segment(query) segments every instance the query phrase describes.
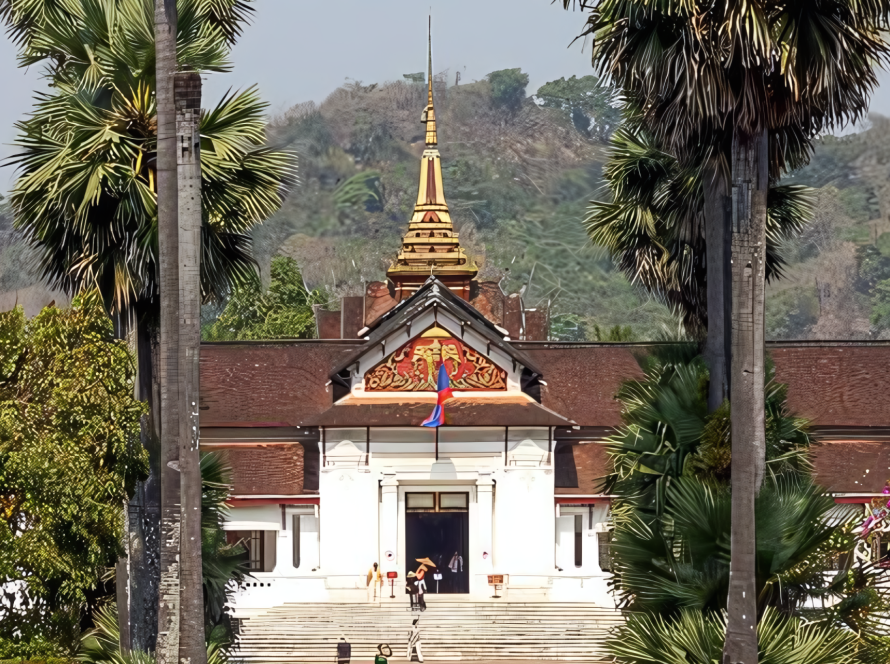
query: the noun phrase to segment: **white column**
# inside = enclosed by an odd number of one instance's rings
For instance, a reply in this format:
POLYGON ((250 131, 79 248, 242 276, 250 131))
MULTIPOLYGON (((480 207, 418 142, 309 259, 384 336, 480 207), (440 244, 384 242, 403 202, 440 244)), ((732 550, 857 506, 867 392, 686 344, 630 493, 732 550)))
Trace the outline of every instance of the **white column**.
POLYGON ((472 574, 486 575, 491 573, 493 560, 492 540, 493 520, 493 482, 490 474, 481 472, 476 483, 477 491, 478 515, 478 525, 479 557, 471 562, 470 569, 472 574))
POLYGON ((380 541, 381 569, 385 572, 398 570, 398 483, 394 474, 385 473, 382 482, 382 500, 380 518, 380 541))

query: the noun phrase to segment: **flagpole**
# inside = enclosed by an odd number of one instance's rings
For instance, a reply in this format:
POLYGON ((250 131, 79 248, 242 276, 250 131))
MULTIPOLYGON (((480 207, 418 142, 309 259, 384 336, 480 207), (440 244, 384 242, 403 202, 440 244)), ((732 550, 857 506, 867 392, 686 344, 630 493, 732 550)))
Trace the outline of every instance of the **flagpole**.
POLYGON ((439 429, 438 425, 435 429, 435 460, 438 461, 439 459, 439 429))

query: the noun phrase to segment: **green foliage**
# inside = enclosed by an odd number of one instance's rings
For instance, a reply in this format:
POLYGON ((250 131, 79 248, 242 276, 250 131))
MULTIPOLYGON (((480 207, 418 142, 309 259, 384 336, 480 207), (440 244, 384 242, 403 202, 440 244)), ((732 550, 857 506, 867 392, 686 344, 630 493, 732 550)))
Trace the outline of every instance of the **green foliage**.
MULTIPOLYGON (((240 584, 248 573, 241 544, 228 544, 223 526, 228 510, 225 504, 231 490, 231 470, 218 453, 203 453, 201 459, 202 495, 202 572, 204 588, 205 633, 207 634, 208 664, 225 664, 233 637, 225 604, 231 597, 234 585, 240 584)), ((95 664, 154 664, 155 660, 150 654, 138 651, 125 655, 120 654, 116 607, 112 602, 97 608, 93 615, 95 628, 82 637, 79 655, 79 661, 95 664)))
POLYGON ((546 83, 540 87, 535 95, 536 102, 545 107, 556 108, 568 113, 576 129, 586 134, 592 133, 604 141, 618 125, 621 119, 621 113, 616 104, 614 89, 604 85, 594 76, 588 75, 580 78, 573 76, 568 79, 562 78, 546 83))
MULTIPOLYGON (((125 0, 115 3, 80 0, 58 4, 43 0, 6 0, 5 17, 12 30, 20 35, 20 64, 44 63, 50 92, 38 94, 33 115, 17 124, 19 153, 10 161, 21 169, 10 198, 17 224, 35 250, 40 274, 48 285, 72 293, 98 284, 108 307, 119 309, 140 303, 153 311, 157 307, 156 140, 153 4, 152 0, 125 0)), ((202 289, 205 299, 219 298, 255 273, 249 230, 279 208, 282 194, 295 182, 294 160, 289 154, 265 146, 265 105, 254 88, 227 95, 201 118, 203 228, 202 233, 202 289)), ((180 66, 203 71, 227 71, 229 50, 251 10, 245 0, 179 1, 178 48, 180 66)))
MULTIPOLYGON (((712 633, 719 653, 723 639, 722 611, 727 601, 730 547, 731 420, 728 402, 711 414, 707 408, 707 370, 691 346, 660 348, 640 361, 646 378, 625 383, 617 395, 623 407, 624 426, 607 441, 615 472, 607 478, 605 491, 617 497, 613 503, 613 586, 620 601, 630 610, 648 615, 619 628, 613 638, 613 652, 622 663, 682 661, 689 653, 675 645, 710 642, 702 636, 712 633)), ((756 592, 763 625, 793 640, 798 618, 821 622, 825 632, 812 645, 835 639, 841 630, 856 634, 857 661, 864 661, 886 647, 882 617, 890 608, 886 593, 875 586, 879 568, 850 559, 837 571, 834 562, 840 554, 849 553, 857 542, 853 531, 861 519, 858 512, 836 506, 834 499, 813 483, 807 453, 809 441, 805 422, 787 412, 785 387, 768 377, 766 396, 767 478, 756 500, 756 592)), ((794 659, 772 659, 764 639, 762 661, 799 661, 794 659)))
POLYGON ((872 303, 870 319, 872 326, 878 330, 882 330, 890 328, 890 279, 888 279, 877 282, 873 290, 872 303))
POLYGON ((767 301, 765 315, 765 323, 768 339, 800 339, 808 337, 810 329, 817 323, 820 312, 820 306, 815 286, 797 286, 771 292, 767 301))
MULTIPOLYGON (((606 649, 622 664, 713 664, 721 660, 726 626, 724 616, 719 614, 709 615, 686 610, 674 621, 667 621, 657 616, 631 615, 626 626, 620 629, 621 638, 610 640, 606 649)), ((797 618, 788 619, 774 610, 768 610, 758 624, 759 664, 849 664, 856 649, 856 635, 828 624, 816 622, 806 622, 797 618)))
MULTIPOLYGON (((603 171, 611 201, 591 201, 584 223, 593 242, 606 248, 620 270, 633 282, 639 284, 678 313, 690 331, 704 330, 707 326, 707 267, 704 231, 704 201, 705 153, 701 151, 684 166, 648 131, 634 127, 637 121, 631 116, 627 125, 617 130, 610 140, 610 158, 603 171)), ((768 199, 766 271, 768 281, 780 276, 785 262, 781 253, 783 246, 801 233, 813 212, 813 199, 809 188, 799 185, 771 186, 768 199)))
POLYGON ((244 548, 242 544, 228 544, 223 526, 228 513, 226 502, 231 492, 231 469, 218 453, 203 453, 201 459, 202 499, 202 574, 204 591, 205 634, 226 634, 231 638, 229 619, 226 606, 234 591, 234 586, 240 585, 248 573, 248 568, 243 556, 244 548))
POLYGON ((518 68, 500 70, 489 73, 486 77, 491 87, 491 97, 495 104, 510 111, 517 111, 520 107, 525 98, 529 77, 518 68))
POLYGON ((602 330, 599 325, 594 324, 594 337, 597 341, 618 342, 628 342, 634 340, 634 335, 631 326, 623 326, 616 325, 607 330, 602 330))
POLYGON ((125 514, 123 508, 138 481, 147 476, 148 455, 139 443, 140 420, 147 409, 134 396, 135 363, 125 343, 116 340, 98 291, 90 291, 77 298, 70 309, 45 308, 37 317, 26 321, 21 308, 0 314, 0 552, 0 580, 19 589, 20 604, 13 606, 14 595, 4 595, 0 603, 0 639, 6 654, 25 655, 8 651, 17 643, 49 655, 40 642, 64 648, 71 647, 84 604, 95 594, 100 577, 122 552, 125 514))
POLYGON ((77 660, 73 660, 65 658, 48 657, 46 658, 33 658, 25 659, 21 658, 9 659, 0 659, 0 664, 76 664, 77 660))
POLYGON ((205 341, 243 340, 258 339, 314 338, 315 334, 315 321, 312 306, 326 302, 323 294, 318 290, 309 291, 305 285, 297 262, 292 258, 277 256, 272 260, 270 288, 263 294, 258 278, 236 288, 222 313, 216 321, 204 327, 202 336, 205 341))
MULTIPOLYGON (((77 660, 89 664, 157 664, 153 654, 140 651, 135 651, 125 654, 120 653, 120 635, 117 623, 117 612, 115 603, 109 603, 99 608, 94 616, 95 628, 84 635, 77 660)), ((226 664, 228 657, 222 646, 225 645, 224 636, 219 628, 208 636, 207 657, 208 664, 226 664)))

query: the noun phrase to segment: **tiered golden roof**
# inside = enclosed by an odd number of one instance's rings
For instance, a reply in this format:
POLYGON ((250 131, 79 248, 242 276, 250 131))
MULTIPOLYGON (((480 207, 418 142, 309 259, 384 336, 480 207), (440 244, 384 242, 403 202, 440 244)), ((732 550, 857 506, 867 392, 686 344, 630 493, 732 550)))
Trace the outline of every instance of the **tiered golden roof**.
POLYGON ((433 95, 431 40, 430 36, 428 67, 428 103, 423 112, 421 121, 426 124, 426 148, 422 154, 418 195, 413 215, 403 241, 401 250, 395 263, 387 272, 387 276, 398 285, 407 276, 453 276, 471 280, 478 271, 472 259, 468 258, 461 246, 453 225, 444 195, 440 155, 437 147, 437 131, 433 95))

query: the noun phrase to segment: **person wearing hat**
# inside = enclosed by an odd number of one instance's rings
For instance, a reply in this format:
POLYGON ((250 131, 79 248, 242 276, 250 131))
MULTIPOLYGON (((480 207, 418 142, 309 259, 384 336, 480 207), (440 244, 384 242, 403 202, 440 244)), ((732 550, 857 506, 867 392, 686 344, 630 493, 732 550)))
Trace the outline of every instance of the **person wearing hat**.
POLYGON ((413 572, 408 572, 406 580, 406 592, 409 594, 411 607, 412 611, 416 607, 417 601, 416 573, 412 571, 413 572))
POLYGON ((412 660, 412 650, 416 652, 419 662, 424 662, 421 649, 420 632, 418 624, 419 618, 415 618, 412 623, 412 627, 409 633, 409 637, 407 654, 407 658, 409 662, 412 660))

